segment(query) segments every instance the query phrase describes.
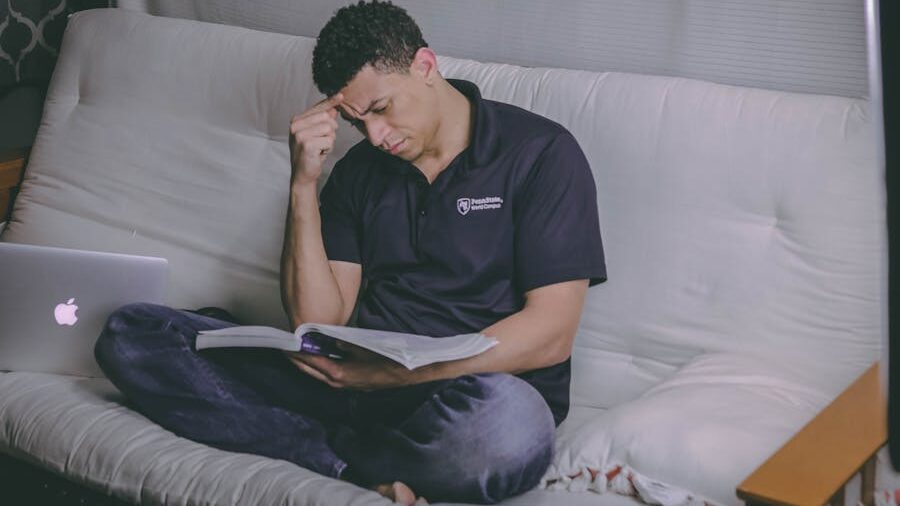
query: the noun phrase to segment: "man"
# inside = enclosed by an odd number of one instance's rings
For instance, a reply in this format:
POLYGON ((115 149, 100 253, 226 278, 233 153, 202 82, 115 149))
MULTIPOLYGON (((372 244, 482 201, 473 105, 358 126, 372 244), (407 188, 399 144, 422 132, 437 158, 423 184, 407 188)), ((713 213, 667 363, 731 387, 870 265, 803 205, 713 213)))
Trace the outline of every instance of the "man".
POLYGON ((292 327, 304 322, 347 324, 358 299, 358 327, 442 336, 478 331, 496 338, 500 344, 476 357, 411 370, 355 347, 343 346, 349 358, 339 361, 302 353, 217 349, 196 353, 193 341, 198 330, 230 326, 228 321, 146 304, 125 306, 112 315, 97 345, 97 359, 110 378, 148 416, 177 433, 217 447, 286 459, 318 472, 372 488, 398 502, 411 504, 418 494, 430 500, 492 503, 535 487, 550 462, 555 427, 567 416, 571 347, 588 286, 606 280, 594 183, 585 157, 570 133, 554 122, 515 107, 483 99, 473 83, 444 79, 416 24, 404 10, 377 0, 341 8, 321 31, 314 53, 313 78, 327 98, 290 121, 292 173, 282 263, 282 298, 292 327), (367 137, 337 163, 319 197, 315 186, 334 143, 338 114, 367 137))

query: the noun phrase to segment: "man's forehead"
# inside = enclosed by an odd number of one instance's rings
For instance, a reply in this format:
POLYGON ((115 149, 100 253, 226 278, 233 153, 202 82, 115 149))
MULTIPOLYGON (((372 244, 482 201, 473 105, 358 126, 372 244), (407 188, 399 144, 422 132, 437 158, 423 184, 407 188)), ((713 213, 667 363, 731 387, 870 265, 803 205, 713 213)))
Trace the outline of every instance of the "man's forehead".
POLYGON ((346 95, 342 102, 338 107, 338 110, 343 119, 350 120, 357 116, 363 116, 368 110, 374 106, 375 102, 371 101, 361 102, 357 103, 348 101, 346 95))
POLYGON ((360 70, 346 86, 339 91, 343 94, 343 103, 347 105, 361 113, 374 99, 382 86, 381 80, 376 72, 367 66, 360 70))
POLYGON ((370 65, 362 68, 347 85, 340 90, 343 95, 343 103, 356 113, 364 113, 373 103, 390 95, 402 85, 402 79, 398 79, 399 76, 394 73, 387 73, 375 71, 370 65))
POLYGON ((347 112, 351 112, 357 114, 362 114, 366 112, 378 98, 371 93, 349 93, 345 90, 342 90, 343 98, 341 105, 341 109, 347 112))

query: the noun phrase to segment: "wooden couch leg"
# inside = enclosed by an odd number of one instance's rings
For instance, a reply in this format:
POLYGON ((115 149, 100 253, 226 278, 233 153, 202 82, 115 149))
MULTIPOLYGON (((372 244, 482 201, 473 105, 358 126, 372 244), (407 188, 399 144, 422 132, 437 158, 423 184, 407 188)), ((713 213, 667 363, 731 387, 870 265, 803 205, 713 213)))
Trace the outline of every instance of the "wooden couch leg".
POLYGON ((845 486, 839 489, 834 495, 829 502, 829 506, 844 506, 845 502, 845 486))
POLYGON ((867 460, 862 469, 861 492, 861 502, 866 506, 873 506, 874 504, 875 481, 876 473, 876 455, 874 455, 867 460))
POLYGON ((10 205, 13 198, 13 192, 18 186, 22 180, 26 160, 28 153, 28 149, 14 149, 0 151, 0 223, 8 220, 7 210, 10 210, 10 205))

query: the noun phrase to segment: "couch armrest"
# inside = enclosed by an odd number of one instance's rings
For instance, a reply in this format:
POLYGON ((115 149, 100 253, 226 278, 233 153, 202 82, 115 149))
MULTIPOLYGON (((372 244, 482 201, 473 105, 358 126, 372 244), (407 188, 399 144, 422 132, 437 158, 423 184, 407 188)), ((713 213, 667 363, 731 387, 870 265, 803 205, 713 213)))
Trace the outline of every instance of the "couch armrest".
POLYGON ((887 406, 879 375, 879 364, 875 363, 829 405, 744 481, 737 489, 737 495, 749 504, 800 505, 822 505, 830 502, 844 505, 843 486, 863 467, 862 499, 865 504, 872 504, 874 483, 874 455, 887 441, 887 406))
POLYGON ((15 149, 11 150, 0 151, 0 222, 5 222, 8 218, 8 213, 11 201, 13 197, 13 192, 21 182, 23 176, 28 149, 15 149))

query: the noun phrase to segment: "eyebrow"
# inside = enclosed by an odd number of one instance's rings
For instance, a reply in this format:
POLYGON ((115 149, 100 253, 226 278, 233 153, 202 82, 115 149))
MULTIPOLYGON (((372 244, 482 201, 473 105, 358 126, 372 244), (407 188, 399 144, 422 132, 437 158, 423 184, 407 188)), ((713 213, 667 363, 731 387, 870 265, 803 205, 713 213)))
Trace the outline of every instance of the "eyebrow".
MULTIPOLYGON (((386 99, 388 96, 383 96, 371 101, 369 105, 364 112, 358 114, 358 116, 362 116, 370 112, 373 107, 379 102, 386 99)), ((343 110, 341 115, 345 120, 349 121, 357 118, 349 118, 343 114, 343 110)), ((349 109, 354 110, 349 104, 345 104, 349 109)))

